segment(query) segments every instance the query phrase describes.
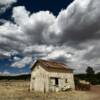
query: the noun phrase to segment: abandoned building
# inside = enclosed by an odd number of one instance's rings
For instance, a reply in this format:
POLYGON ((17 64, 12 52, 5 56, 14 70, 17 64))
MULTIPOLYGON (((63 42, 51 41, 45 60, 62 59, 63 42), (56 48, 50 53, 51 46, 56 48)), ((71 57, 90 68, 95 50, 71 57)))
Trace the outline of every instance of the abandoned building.
POLYGON ((65 90, 71 88, 69 89, 73 89, 75 88, 74 83, 73 70, 69 68, 68 67, 67 65, 53 61, 39 60, 37 60, 33 65, 31 69, 31 76, 30 89, 31 91, 44 92, 52 92, 56 91, 54 92, 65 90))

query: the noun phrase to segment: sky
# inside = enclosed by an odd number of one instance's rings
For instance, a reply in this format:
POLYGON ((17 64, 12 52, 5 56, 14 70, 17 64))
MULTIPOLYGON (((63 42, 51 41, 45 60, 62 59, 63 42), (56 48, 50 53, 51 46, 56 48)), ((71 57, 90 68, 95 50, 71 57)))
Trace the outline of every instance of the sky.
POLYGON ((39 59, 52 60, 60 62, 67 64, 71 68, 73 68, 75 73, 84 73, 87 67, 87 66, 91 66, 96 72, 100 71, 100 17, 100 1, 98 0, 52 0, 54 1, 48 0, 0 0, 0 74, 12 75, 15 74, 23 74, 30 73, 30 69, 35 60, 39 59))

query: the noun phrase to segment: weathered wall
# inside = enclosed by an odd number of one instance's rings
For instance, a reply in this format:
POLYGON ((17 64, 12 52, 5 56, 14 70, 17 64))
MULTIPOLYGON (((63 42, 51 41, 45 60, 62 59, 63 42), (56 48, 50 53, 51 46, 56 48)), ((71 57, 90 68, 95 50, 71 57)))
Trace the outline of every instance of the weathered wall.
POLYGON ((30 89, 32 90, 33 88, 34 91, 47 92, 48 92, 49 88, 48 90, 49 85, 48 87, 49 82, 48 84, 48 79, 47 72, 39 65, 36 66, 38 67, 34 67, 36 68, 32 71, 31 76, 30 89), (35 78, 35 79, 33 82, 33 78, 35 78))
POLYGON ((36 66, 38 66, 34 68, 31 74, 31 75, 30 90, 34 89, 34 91, 47 92, 49 92, 51 88, 52 91, 54 91, 56 87, 55 86, 51 86, 50 82, 50 78, 52 77, 56 77, 59 78, 59 88, 61 88, 65 86, 66 85, 70 85, 73 90, 75 88, 74 83, 73 73, 58 72, 51 72, 53 71, 49 72, 44 69, 44 68, 37 64, 36 66), (66 83, 65 84, 65 80, 66 78, 68 82, 66 83))
POLYGON ((72 89, 75 89, 74 82, 74 80, 73 73, 65 73, 53 72, 49 72, 48 75, 50 77, 55 77, 59 78, 59 88, 62 88, 67 85, 70 85, 72 89), (67 83, 65 83, 65 81, 67 78, 67 83))

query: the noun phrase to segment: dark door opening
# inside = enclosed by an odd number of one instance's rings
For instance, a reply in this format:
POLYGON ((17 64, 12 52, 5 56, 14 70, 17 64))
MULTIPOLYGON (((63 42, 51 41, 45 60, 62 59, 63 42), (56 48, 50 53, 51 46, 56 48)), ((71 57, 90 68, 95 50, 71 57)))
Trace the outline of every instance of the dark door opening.
POLYGON ((55 86, 59 86, 59 78, 55 77, 51 77, 50 79, 51 81, 51 85, 55 86))
POLYGON ((58 86, 59 84, 58 78, 55 78, 55 85, 58 86))

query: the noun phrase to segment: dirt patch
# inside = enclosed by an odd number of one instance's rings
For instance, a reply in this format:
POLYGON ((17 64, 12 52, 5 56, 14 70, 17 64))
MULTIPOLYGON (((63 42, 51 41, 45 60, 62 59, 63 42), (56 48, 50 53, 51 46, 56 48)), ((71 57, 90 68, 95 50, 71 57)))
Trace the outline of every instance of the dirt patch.
POLYGON ((92 100, 100 100, 100 85, 94 85, 96 86, 91 86, 91 91, 90 92, 91 94, 95 94, 95 98, 94 96, 92 100))
POLYGON ((100 85, 96 85, 91 87, 91 92, 99 94, 98 93, 100 94, 100 85))

